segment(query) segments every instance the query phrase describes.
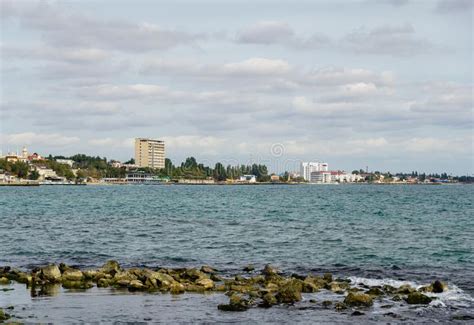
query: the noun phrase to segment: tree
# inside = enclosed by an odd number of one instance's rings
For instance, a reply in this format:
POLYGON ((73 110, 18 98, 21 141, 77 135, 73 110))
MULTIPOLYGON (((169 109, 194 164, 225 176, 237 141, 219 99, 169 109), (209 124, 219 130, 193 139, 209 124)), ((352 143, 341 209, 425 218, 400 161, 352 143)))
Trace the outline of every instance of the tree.
POLYGON ((23 162, 19 161, 16 161, 12 166, 11 171, 15 174, 20 178, 25 178, 28 174, 29 168, 27 164, 23 162))
POLYGON ((131 159, 127 161, 123 164, 133 164, 131 165, 135 164, 135 159, 133 158, 129 158, 131 159))
POLYGON ((39 172, 35 169, 32 171, 31 172, 28 178, 31 180, 38 180, 38 179, 40 176, 39 172))
POLYGON ((361 173, 357 170, 353 170, 352 173, 353 174, 358 175, 361 173))

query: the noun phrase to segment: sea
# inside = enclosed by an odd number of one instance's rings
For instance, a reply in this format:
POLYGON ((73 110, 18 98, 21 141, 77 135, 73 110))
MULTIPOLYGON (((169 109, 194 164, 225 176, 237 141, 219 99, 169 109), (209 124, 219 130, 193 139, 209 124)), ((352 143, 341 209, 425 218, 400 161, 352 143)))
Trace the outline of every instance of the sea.
POLYGON ((417 287, 438 279, 448 283, 449 291, 440 293, 429 306, 411 306, 391 301, 379 301, 359 315, 353 315, 350 311, 340 312, 313 302, 328 299, 343 300, 343 296, 324 291, 312 294, 304 294, 302 302, 265 309, 254 308, 244 312, 225 312, 217 309, 218 304, 229 300, 224 294, 185 294, 176 296, 158 293, 131 293, 104 288, 76 292, 59 288, 50 294, 32 297, 24 285, 12 284, 9 291, 0 291, 0 308, 14 306, 13 314, 21 321, 36 323, 256 323, 309 324, 348 323, 474 323, 474 185, 354 185, 143 185, 0 187, 0 266, 7 265, 25 270, 51 263, 64 263, 83 268, 99 267, 108 260, 115 259, 124 267, 198 267, 208 264, 228 276, 241 273, 244 266, 252 264, 258 269, 269 263, 285 274, 320 274, 329 272, 338 277, 350 278, 353 282, 371 285, 391 284, 397 286, 407 283, 417 287))

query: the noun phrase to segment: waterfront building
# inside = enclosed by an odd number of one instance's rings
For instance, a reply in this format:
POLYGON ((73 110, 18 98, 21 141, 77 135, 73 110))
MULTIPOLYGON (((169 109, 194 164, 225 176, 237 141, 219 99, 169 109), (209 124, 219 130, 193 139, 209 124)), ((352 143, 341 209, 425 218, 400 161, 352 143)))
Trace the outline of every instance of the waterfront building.
POLYGON ((270 176, 271 182, 279 182, 280 180, 280 176, 276 175, 272 175, 270 176))
POLYGON ((307 181, 311 181, 311 173, 316 172, 324 171, 328 171, 329 170, 328 163, 316 162, 302 162, 301 164, 300 175, 307 181))
POLYGON ((329 171, 313 171, 315 172, 311 172, 309 182, 314 183, 331 183, 332 181, 331 176, 331 172, 329 171))
POLYGON ((256 183, 256 176, 254 175, 242 175, 241 177, 240 175, 239 181, 242 182, 252 183, 256 183))
POLYGON ((148 167, 152 168, 161 169, 165 167, 165 146, 164 141, 150 139, 144 138, 135 138, 135 160, 136 164, 140 167, 148 167))

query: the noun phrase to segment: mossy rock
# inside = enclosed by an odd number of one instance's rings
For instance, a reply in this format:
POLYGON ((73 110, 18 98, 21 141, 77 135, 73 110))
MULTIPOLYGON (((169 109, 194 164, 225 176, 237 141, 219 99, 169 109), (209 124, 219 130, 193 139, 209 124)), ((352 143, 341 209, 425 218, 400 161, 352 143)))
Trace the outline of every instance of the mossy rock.
POLYGON ((185 292, 185 287, 184 285, 180 283, 175 281, 170 286, 170 293, 175 295, 177 294, 181 294, 185 292))
POLYGON ((121 268, 118 262, 114 260, 109 260, 111 261, 108 261, 103 265, 99 271, 103 273, 110 274, 113 276, 117 273, 121 272, 122 269, 121 268))
POLYGON ((273 294, 269 292, 265 294, 264 294, 262 298, 262 302, 259 306, 261 307, 268 308, 277 304, 278 304, 278 301, 274 294, 273 294))
POLYGON ((5 277, 0 277, 0 285, 9 285, 11 282, 12 281, 7 278, 5 277))
POLYGON ((230 298, 229 304, 222 304, 218 305, 218 309, 224 311, 246 311, 249 307, 249 301, 245 299, 238 295, 232 295, 230 298))
POLYGON ((45 267, 41 268, 38 276, 41 280, 51 283, 55 283, 60 282, 61 278, 61 274, 60 270, 58 266, 54 264, 52 264, 45 267))
POLYGON ((11 318, 11 316, 9 314, 5 313, 3 309, 0 308, 0 322, 6 321, 7 320, 11 318))
POLYGON ((409 294, 408 295, 405 299, 405 301, 409 304, 425 304, 425 305, 429 304, 432 300, 433 299, 419 292, 413 292, 409 294))
POLYGON ((372 287, 372 288, 365 292, 367 294, 373 296, 380 296, 384 295, 384 293, 380 288, 376 287, 372 287))
POLYGON ((396 290, 396 293, 401 294, 409 294, 416 291, 416 289, 412 287, 408 284, 405 284, 401 286, 396 290))
POLYGON ((276 297, 279 303, 286 303, 290 304, 296 302, 301 301, 302 297, 301 293, 302 291, 302 282, 304 281, 294 279, 289 281, 281 287, 278 291, 276 295, 276 297))
POLYGON ((356 293, 350 292, 346 297, 344 300, 344 303, 349 306, 360 307, 369 307, 373 305, 373 299, 370 295, 363 293, 356 293))
POLYGON ((80 270, 74 269, 69 268, 62 273, 62 278, 61 276, 62 281, 81 281, 84 277, 83 273, 80 270))
POLYGON ((89 282, 85 281, 63 281, 62 284, 63 288, 68 289, 89 289, 93 287, 93 284, 89 282))
POLYGON ((344 310, 348 308, 346 304, 342 302, 338 302, 336 303, 334 308, 338 311, 340 311, 344 310))

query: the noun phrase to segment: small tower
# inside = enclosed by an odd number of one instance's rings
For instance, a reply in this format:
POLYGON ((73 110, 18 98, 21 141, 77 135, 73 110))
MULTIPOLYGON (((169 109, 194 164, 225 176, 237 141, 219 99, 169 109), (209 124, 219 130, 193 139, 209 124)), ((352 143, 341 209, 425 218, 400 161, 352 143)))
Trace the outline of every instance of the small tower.
POLYGON ((28 157, 28 151, 25 145, 22 150, 22 158, 27 159, 28 157))

